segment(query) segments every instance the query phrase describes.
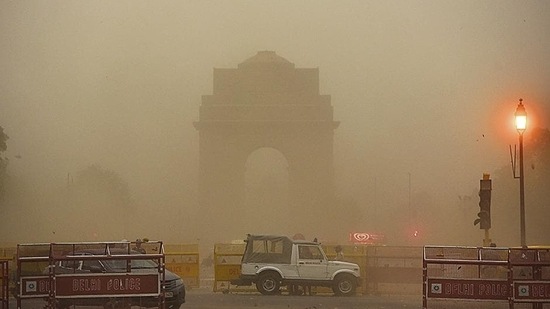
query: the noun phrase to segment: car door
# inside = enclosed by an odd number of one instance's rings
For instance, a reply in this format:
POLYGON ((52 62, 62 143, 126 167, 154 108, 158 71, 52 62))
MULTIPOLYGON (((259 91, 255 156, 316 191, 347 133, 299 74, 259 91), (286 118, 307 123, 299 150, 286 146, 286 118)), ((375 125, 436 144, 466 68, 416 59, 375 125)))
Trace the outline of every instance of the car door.
POLYGON ((315 280, 323 280, 327 279, 328 274, 327 269, 328 263, 324 255, 318 246, 303 244, 299 244, 298 247, 298 272, 300 276, 300 279, 315 280))

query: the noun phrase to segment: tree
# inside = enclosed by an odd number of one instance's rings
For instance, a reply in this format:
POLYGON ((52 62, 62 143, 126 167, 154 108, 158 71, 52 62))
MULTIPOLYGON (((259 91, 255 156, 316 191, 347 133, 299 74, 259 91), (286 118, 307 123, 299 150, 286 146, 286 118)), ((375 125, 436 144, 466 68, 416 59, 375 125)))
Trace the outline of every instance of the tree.
POLYGON ((69 204, 71 208, 67 213, 71 213, 65 221, 70 221, 75 224, 75 228, 87 238, 116 239, 126 238, 126 231, 131 213, 130 208, 131 201, 130 192, 127 183, 116 173, 110 170, 104 169, 97 165, 92 165, 78 172, 73 179, 69 176, 69 204))
POLYGON ((121 208, 125 208, 130 203, 130 195, 128 186, 117 173, 110 170, 103 169, 97 165, 92 165, 80 171, 76 174, 76 179, 72 182, 71 187, 76 193, 87 197, 94 196, 93 200, 112 207, 121 208))
POLYGON ((1 200, 4 194, 4 188, 6 175, 6 171, 8 160, 3 154, 7 149, 7 141, 9 138, 4 132, 4 130, 2 126, 0 126, 0 200, 1 200))

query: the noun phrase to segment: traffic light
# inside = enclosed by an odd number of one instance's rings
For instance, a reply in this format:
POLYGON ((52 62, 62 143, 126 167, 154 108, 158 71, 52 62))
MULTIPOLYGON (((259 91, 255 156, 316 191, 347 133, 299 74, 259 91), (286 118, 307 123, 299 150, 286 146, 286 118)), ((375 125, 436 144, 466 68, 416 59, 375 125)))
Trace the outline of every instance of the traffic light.
POLYGON ((479 203, 480 211, 478 214, 479 218, 474 221, 474 225, 480 224, 480 229, 484 229, 487 230, 491 228, 491 214, 490 210, 491 204, 491 180, 489 174, 484 174, 482 180, 480 180, 480 189, 479 193, 480 201, 479 203))

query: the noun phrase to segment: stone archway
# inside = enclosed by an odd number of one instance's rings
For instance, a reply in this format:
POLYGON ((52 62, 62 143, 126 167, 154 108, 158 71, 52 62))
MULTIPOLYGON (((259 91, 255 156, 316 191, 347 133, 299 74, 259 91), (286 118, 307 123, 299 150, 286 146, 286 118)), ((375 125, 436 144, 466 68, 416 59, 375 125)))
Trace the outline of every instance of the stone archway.
POLYGON ((280 151, 289 163, 289 208, 280 211, 292 211, 295 217, 305 222, 302 226, 289 227, 297 233, 317 233, 323 229, 321 219, 328 206, 332 208, 334 197, 333 139, 339 123, 333 120, 333 110, 330 96, 319 94, 319 68, 295 68, 294 64, 270 51, 260 51, 254 56, 239 64, 238 68, 214 69, 213 95, 203 95, 199 118, 194 124, 199 133, 199 205, 204 221, 200 223, 215 226, 217 231, 223 231, 223 236, 210 235, 214 241, 227 241, 226 237, 244 237, 244 233, 253 233, 247 229, 247 223, 238 215, 244 211, 245 183, 245 163, 250 153, 261 147, 269 147, 280 151))
POLYGON ((289 201, 289 172, 288 161, 281 152, 275 149, 266 147, 262 147, 252 152, 247 158, 245 172, 245 195, 244 206, 248 211, 242 216, 247 223, 249 230, 242 233, 287 234, 286 228, 294 224, 294 219, 289 201), (284 226, 280 222, 288 222, 284 226))

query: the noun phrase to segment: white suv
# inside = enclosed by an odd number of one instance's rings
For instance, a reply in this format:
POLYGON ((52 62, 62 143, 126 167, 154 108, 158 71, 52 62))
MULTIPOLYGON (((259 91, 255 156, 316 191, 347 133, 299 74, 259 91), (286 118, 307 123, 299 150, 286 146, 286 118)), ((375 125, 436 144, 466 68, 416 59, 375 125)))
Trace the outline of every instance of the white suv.
POLYGON ((284 236, 254 235, 248 235, 246 242, 246 248, 242 259, 240 279, 231 281, 237 285, 250 285, 254 282, 259 292, 268 295, 280 293, 280 287, 287 284, 291 292, 293 286, 301 285, 306 286, 320 286, 331 287, 335 294, 341 296, 355 295, 356 287, 361 284, 360 275, 360 269, 357 264, 339 261, 329 261, 326 256, 320 244, 316 242, 296 241, 284 236))

